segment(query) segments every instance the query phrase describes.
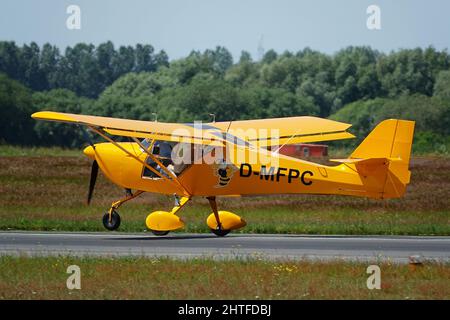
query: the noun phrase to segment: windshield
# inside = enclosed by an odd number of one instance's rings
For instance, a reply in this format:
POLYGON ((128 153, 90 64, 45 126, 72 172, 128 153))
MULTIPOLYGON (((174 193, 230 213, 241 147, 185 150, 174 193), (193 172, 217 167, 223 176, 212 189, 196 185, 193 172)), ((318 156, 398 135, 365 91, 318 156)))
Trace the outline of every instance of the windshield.
MULTIPOLYGON (((142 140, 141 143, 144 148, 147 149, 149 148, 151 142, 146 138, 142 140)), ((144 151, 143 149, 142 151, 144 151)))

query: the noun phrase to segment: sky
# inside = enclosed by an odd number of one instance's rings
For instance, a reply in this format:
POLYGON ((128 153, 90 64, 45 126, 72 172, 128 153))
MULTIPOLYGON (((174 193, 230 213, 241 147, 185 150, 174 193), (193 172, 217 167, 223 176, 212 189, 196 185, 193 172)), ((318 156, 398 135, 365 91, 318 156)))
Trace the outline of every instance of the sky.
POLYGON ((257 60, 259 46, 266 50, 273 49, 280 53, 286 50, 295 52, 307 47, 331 54, 347 46, 367 45, 384 52, 405 48, 425 47, 432 46, 440 50, 450 48, 450 0, 317 0, 313 1, 289 0, 101 0, 1 0, 0 5, 0 40, 12 40, 20 45, 34 41, 41 45, 48 42, 62 48, 81 42, 97 44, 110 40, 117 46, 144 43, 152 44, 156 50, 165 50, 171 59, 185 57, 192 50, 214 49, 217 45, 225 46, 237 60, 242 50, 248 51, 257 60), (67 29, 66 22, 70 15, 66 11, 69 5, 78 5, 81 11, 81 29, 67 29), (380 30, 368 30, 366 23, 369 16, 366 11, 371 4, 380 7, 380 30))

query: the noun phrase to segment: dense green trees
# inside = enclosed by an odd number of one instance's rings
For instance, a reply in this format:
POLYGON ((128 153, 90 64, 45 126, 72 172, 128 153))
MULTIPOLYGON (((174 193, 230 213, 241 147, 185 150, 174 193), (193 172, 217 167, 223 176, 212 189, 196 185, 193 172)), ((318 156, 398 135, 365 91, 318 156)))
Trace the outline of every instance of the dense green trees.
POLYGON ((419 48, 411 50, 404 50, 381 57, 378 64, 378 72, 382 85, 383 93, 390 97, 394 97, 400 94, 405 94, 420 93, 428 95, 432 95, 435 78, 438 72, 449 68, 449 58, 447 52, 438 52, 432 48, 424 50, 419 48))
POLYGON ((168 66, 168 55, 163 51, 156 53, 153 47, 149 45, 122 46, 117 51, 111 42, 102 43, 97 47, 91 44, 80 43, 72 47, 67 47, 63 56, 57 47, 45 43, 41 49, 34 41, 29 45, 25 44, 20 48, 13 42, 0 41, 0 71, 12 78, 19 81, 31 89, 39 91, 60 88, 64 88, 73 91, 78 95, 95 98, 108 86, 119 77, 129 72, 155 71, 161 66, 168 66))
POLYGON ((416 121, 414 146, 416 151, 427 152, 436 151, 447 152, 450 145, 450 99, 442 99, 438 97, 430 97, 420 94, 404 95, 394 99, 378 98, 371 100, 353 102, 341 109, 335 114, 330 117, 333 119, 353 124, 352 131, 359 137, 352 144, 356 144, 367 135, 376 124, 383 120, 393 118, 398 118, 416 121))
POLYGON ((446 70, 448 71, 442 71, 438 74, 434 88, 434 96, 439 97, 445 99, 450 99, 450 70, 446 70))
MULTIPOLYGON (((90 108, 92 105, 93 101, 83 97, 79 97, 71 91, 64 89, 55 89, 47 92, 35 92, 32 96, 32 103, 35 110, 47 110, 74 113, 89 113, 90 108)), ((36 137, 42 145, 50 146, 55 145, 67 147, 74 147, 79 146, 85 142, 83 135, 81 130, 62 123, 56 123, 44 121, 33 121, 34 129, 36 137)))
POLYGON ((445 51, 438 51, 433 48, 401 50, 387 54, 365 47, 346 47, 332 56, 306 48, 300 51, 279 53, 269 49, 260 61, 254 61, 248 52, 243 51, 235 64, 229 50, 221 46, 203 52, 193 51, 185 58, 170 61, 165 51, 156 52, 151 45, 122 46, 116 49, 111 41, 96 46, 82 43, 66 48, 63 55, 54 45, 46 44, 41 48, 34 43, 20 47, 11 42, 0 42, 0 112, 1 138, 4 142, 72 146, 83 143, 79 132, 60 125, 39 123, 29 119, 30 112, 44 109, 146 120, 153 120, 156 112, 159 121, 179 121, 210 120, 210 113, 215 113, 217 121, 224 120, 310 115, 334 118, 354 124, 354 131, 360 136, 365 136, 377 122, 390 116, 417 120, 416 146, 441 150, 443 145, 450 145, 448 140, 450 124, 450 55, 445 51), (11 128, 15 128, 16 138, 10 136, 11 128))
POLYGON ((36 142, 35 136, 33 129, 34 121, 30 117, 30 115, 33 110, 32 106, 31 91, 18 82, 10 79, 3 74, 0 74, 0 142, 12 144, 26 144, 31 145, 36 142))

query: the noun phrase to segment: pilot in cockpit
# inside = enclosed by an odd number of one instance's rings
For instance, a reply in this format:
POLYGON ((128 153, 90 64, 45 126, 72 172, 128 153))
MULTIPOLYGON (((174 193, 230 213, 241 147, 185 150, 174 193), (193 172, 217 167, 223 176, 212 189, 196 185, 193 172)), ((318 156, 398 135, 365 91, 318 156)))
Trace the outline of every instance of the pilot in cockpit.
MULTIPOLYGON (((172 148, 171 143, 164 141, 156 141, 153 145, 151 151, 150 149, 151 154, 155 155, 161 163, 164 166, 173 173, 173 163, 171 158, 172 148)), ((152 157, 147 157, 146 161, 150 166, 154 168, 163 175, 167 177, 167 173, 155 162, 150 158, 152 157)), ((148 168, 144 167, 143 177, 158 178, 156 174, 148 168)), ((147 148, 150 146, 151 142, 149 139, 145 139, 142 141, 142 145, 147 148)))

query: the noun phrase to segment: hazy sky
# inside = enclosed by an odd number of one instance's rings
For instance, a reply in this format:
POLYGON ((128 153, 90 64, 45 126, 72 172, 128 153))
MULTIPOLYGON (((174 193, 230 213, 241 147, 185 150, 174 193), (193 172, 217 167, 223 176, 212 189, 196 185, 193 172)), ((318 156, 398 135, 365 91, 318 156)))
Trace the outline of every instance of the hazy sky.
POLYGON ((328 53, 332 53, 348 45, 369 45, 386 53, 392 49, 433 46, 438 49, 450 48, 450 0, 339 0, 318 0, 312 1, 288 0, 92 0, 0 0, 0 40, 13 40, 20 45, 34 41, 40 44, 49 42, 62 48, 80 42, 100 43, 111 39, 115 45, 134 45, 138 43, 151 43, 157 50, 164 49, 172 59, 185 56, 193 49, 202 50, 220 45, 227 47, 236 58, 242 50, 248 50, 256 59, 258 44, 262 35, 264 50, 272 48, 279 52, 286 50, 297 51, 307 46, 328 53), (66 8, 73 3, 81 8, 81 30, 69 30, 66 26, 66 8), (367 15, 366 10, 373 3, 381 8, 381 30, 368 30, 366 26, 367 15))

